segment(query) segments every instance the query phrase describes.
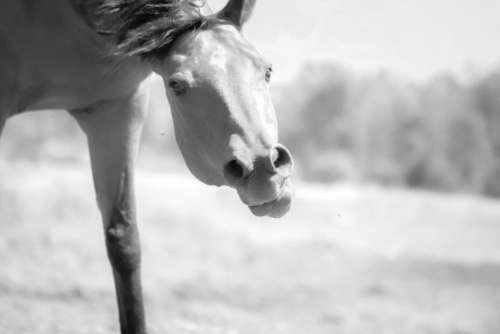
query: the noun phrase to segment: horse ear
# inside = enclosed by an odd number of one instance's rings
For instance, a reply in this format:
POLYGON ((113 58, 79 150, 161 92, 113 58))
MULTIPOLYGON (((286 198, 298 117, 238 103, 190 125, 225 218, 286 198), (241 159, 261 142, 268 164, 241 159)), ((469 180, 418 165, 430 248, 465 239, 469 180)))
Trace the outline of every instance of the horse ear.
POLYGON ((251 15, 256 2, 256 0, 229 0, 226 6, 218 13, 218 17, 229 21, 241 28, 248 20, 251 15))

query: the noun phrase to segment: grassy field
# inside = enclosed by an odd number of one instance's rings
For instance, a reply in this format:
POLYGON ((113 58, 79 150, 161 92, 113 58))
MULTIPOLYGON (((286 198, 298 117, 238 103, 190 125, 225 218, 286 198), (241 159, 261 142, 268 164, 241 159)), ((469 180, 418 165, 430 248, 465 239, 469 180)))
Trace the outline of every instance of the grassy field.
MULTIPOLYGON (((143 274, 148 320, 151 334, 363 334, 372 333, 481 334, 500 334, 500 206, 497 202, 470 197, 416 193, 363 186, 341 185, 328 187, 299 184, 293 210, 285 219, 278 221, 254 218, 231 190, 205 187, 184 174, 166 174, 141 171, 138 175, 138 203, 143 245, 143 274)), ((106 259, 100 220, 95 206, 90 174, 85 167, 38 165, 0 165, 0 334, 118 333, 117 316, 110 270, 106 259)))

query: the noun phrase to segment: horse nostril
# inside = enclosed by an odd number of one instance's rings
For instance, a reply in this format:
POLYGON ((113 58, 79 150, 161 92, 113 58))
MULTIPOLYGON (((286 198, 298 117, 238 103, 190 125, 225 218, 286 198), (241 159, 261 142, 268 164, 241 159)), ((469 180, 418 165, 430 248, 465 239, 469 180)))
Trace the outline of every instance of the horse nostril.
POLYGON ((290 152, 283 146, 279 145, 273 150, 272 157, 272 162, 274 169, 280 171, 288 173, 286 174, 291 174, 291 170, 293 167, 293 161, 290 152))
POLYGON ((224 168, 224 175, 229 182, 232 183, 239 183, 247 177, 250 173, 249 169, 240 161, 236 159, 234 159, 227 163, 224 168))

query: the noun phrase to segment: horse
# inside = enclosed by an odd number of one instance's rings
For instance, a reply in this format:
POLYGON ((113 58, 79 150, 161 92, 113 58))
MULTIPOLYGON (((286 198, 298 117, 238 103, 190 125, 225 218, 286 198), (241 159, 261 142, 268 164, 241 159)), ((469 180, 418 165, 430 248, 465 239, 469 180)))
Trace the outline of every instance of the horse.
POLYGON ((3 0, 0 7, 0 135, 6 121, 12 116, 23 112, 44 109, 66 110, 75 118, 87 139, 97 203, 102 217, 108 258, 112 268, 116 292, 121 334, 145 334, 146 329, 140 273, 141 251, 135 211, 134 186, 134 166, 142 127, 147 111, 151 78, 154 72, 162 77, 174 122, 175 137, 188 168, 195 177, 207 185, 232 187, 254 215, 279 218, 289 210, 293 194, 293 160, 290 151, 278 142, 277 121, 269 90, 273 68, 243 36, 242 29, 253 12, 256 0, 229 0, 221 11, 210 13, 204 0, 3 0))

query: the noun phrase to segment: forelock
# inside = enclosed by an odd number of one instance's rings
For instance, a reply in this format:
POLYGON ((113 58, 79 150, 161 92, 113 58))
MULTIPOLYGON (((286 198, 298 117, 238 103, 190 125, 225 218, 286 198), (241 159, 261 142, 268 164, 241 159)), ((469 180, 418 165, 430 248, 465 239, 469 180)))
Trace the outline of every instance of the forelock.
POLYGON ((110 36, 115 46, 114 54, 124 56, 138 56, 144 59, 162 59, 167 55, 176 39, 184 33, 201 28, 208 19, 201 13, 201 9, 205 4, 205 0, 94 0, 99 2, 96 11, 99 19, 98 30, 103 34, 110 36))

